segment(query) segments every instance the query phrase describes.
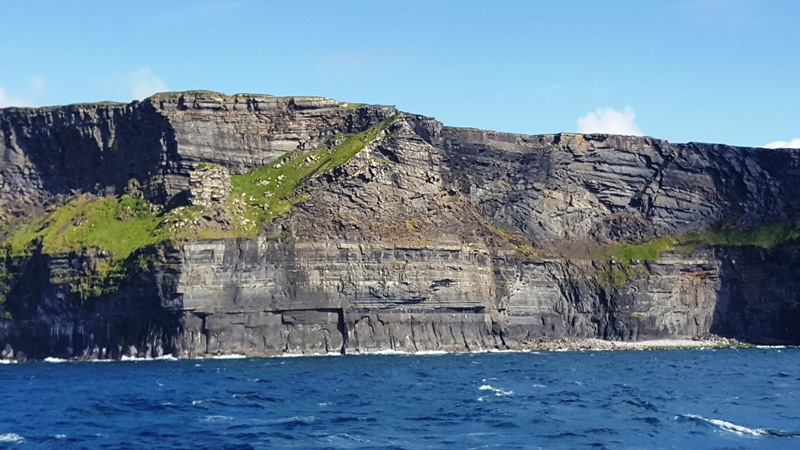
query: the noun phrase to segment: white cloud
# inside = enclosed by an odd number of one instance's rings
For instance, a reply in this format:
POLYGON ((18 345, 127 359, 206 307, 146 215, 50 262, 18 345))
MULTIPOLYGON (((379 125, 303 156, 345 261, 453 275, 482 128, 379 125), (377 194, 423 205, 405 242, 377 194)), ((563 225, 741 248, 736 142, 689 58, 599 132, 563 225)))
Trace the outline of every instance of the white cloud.
POLYGON ((159 77, 154 74, 152 68, 148 67, 140 67, 129 74, 128 78, 131 97, 136 100, 141 100, 154 94, 160 92, 164 92, 169 90, 165 82, 159 77))
POLYGON ((44 78, 40 75, 35 75, 31 77, 28 83, 30 91, 36 96, 40 96, 44 94, 46 90, 46 83, 44 78))
POLYGON ((596 133, 613 134, 641 136, 643 133, 635 123, 635 114, 631 107, 625 107, 624 111, 620 111, 607 107, 598 109, 578 118, 577 123, 579 132, 585 134, 596 133))
POLYGON ((767 148, 800 148, 800 138, 795 138, 788 141, 779 141, 781 140, 771 142, 762 146, 762 147, 767 148))
POLYGON ((16 106, 17 107, 33 106, 33 102, 29 99, 24 97, 12 96, 6 93, 6 91, 0 86, 0 108, 16 106))

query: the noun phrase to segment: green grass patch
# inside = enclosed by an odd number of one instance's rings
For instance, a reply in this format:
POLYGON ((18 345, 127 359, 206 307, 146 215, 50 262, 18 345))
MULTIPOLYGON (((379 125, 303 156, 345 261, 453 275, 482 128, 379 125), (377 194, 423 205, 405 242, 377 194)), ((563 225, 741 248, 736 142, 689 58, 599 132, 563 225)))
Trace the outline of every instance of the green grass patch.
POLYGON ((642 261, 655 261, 666 251, 677 251, 685 253, 689 253, 698 247, 717 246, 752 246, 766 249, 770 249, 787 242, 800 239, 800 225, 772 224, 746 230, 725 228, 721 227, 703 232, 696 232, 683 235, 663 237, 646 243, 638 244, 617 243, 610 246, 606 251, 606 257, 609 261, 609 266, 601 270, 601 281, 603 285, 612 288, 620 287, 628 283, 632 277, 646 276, 647 272, 644 268, 635 266, 633 262, 642 261))
POLYGON ((679 238, 668 236, 643 244, 630 244, 624 243, 615 245, 612 250, 612 259, 620 261, 651 260, 655 260, 663 253, 674 248, 681 243, 679 238))
POLYGON ((8 247, 13 255, 25 255, 30 253, 32 242, 37 241, 41 243, 43 253, 53 254, 80 251, 85 248, 97 248, 112 252, 116 259, 124 259, 135 250, 163 239, 156 231, 161 219, 154 211, 153 205, 142 199, 125 196, 113 198, 99 198, 86 195, 81 195, 48 215, 17 226, 5 240, 4 245, 8 247))
POLYGON ((358 103, 339 102, 339 107, 342 109, 349 110, 353 110, 358 109, 365 106, 365 104, 359 103, 358 103))
POLYGON ((744 230, 728 229, 718 229, 704 232, 692 233, 684 236, 685 243, 700 243, 709 245, 726 246, 753 246, 767 249, 771 249, 781 244, 795 240, 800 239, 800 224, 772 224, 756 228, 744 230))
POLYGON ((771 249, 788 242, 800 239, 800 224, 791 225, 787 224, 773 224, 749 229, 730 229, 718 228, 706 231, 674 236, 667 236, 642 244, 629 244, 625 243, 613 244, 607 252, 608 259, 621 262, 642 261, 652 261, 658 259, 664 252, 673 251, 690 252, 699 246, 752 246, 767 249, 771 249))
POLYGON ((329 171, 344 164, 365 148, 367 144, 373 141, 395 120, 394 116, 375 125, 364 132, 350 136, 334 136, 333 141, 343 140, 340 144, 330 148, 325 146, 312 152, 299 154, 291 153, 266 166, 261 167, 244 174, 231 176, 231 183, 233 190, 228 207, 241 213, 236 224, 237 229, 246 236, 251 236, 259 231, 263 224, 290 211, 294 204, 304 199, 302 195, 297 195, 296 188, 306 180, 318 174, 329 171))

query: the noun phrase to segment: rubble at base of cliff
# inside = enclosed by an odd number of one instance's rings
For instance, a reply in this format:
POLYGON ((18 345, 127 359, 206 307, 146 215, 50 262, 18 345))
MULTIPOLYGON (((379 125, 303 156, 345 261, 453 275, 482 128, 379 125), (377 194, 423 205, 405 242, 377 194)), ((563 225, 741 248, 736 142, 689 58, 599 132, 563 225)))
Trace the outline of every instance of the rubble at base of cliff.
POLYGON ((751 345, 740 342, 736 340, 709 334, 690 338, 676 338, 635 341, 613 341, 598 339, 572 339, 568 338, 556 339, 542 339, 532 343, 527 343, 522 346, 525 350, 570 351, 583 350, 646 350, 692 348, 733 348, 750 347, 751 345))

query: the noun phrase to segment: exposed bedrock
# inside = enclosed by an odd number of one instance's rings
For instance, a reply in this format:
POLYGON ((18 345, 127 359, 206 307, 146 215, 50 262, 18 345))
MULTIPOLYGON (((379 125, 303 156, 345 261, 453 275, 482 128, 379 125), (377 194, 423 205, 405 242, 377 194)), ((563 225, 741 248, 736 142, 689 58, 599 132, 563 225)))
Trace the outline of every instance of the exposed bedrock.
POLYGON ((396 109, 386 106, 344 106, 335 101, 320 97, 280 97, 240 94, 233 96, 210 92, 194 91, 184 93, 158 94, 143 101, 129 104, 91 104, 41 108, 0 108, 0 130, 3 136, 3 163, 0 167, 0 212, 5 211, 7 215, 18 215, 77 192, 104 193, 122 193, 131 179, 139 180, 152 200, 163 203, 184 195, 188 187, 190 171, 202 162, 219 163, 236 174, 266 164, 289 151, 313 149, 337 133, 358 133, 393 114, 396 109))
POLYGON ((743 227, 797 218, 800 199, 797 194, 800 187, 793 181, 800 173, 800 160, 796 151, 746 148, 705 144, 674 144, 646 137, 570 134, 531 136, 444 127, 442 137, 452 175, 451 183, 467 194, 470 200, 486 218, 538 240, 582 239, 588 237, 635 241, 646 240, 654 236, 676 234, 706 229, 721 220, 743 227))
POLYGON ((272 220, 256 238, 191 239, 153 250, 153 266, 128 272, 118 288, 85 297, 76 281, 106 255, 95 252, 34 256, 10 266, 0 322, 0 347, 4 358, 156 356, 160 355, 199 356, 211 354, 356 353, 384 351, 468 351, 525 348, 558 338, 596 338, 618 341, 693 337, 714 334, 755 343, 800 344, 799 244, 789 238, 766 250, 740 241, 725 247, 707 243, 664 252, 656 257, 622 260, 606 251, 618 243, 645 244, 664 237, 718 229, 741 230, 798 222, 800 161, 797 150, 744 148, 705 144, 674 144, 647 137, 563 134, 532 136, 447 127, 430 118, 397 112, 393 107, 349 105, 318 97, 229 96, 207 92, 159 95, 131 105, 80 105, 57 108, 0 110, 4 157, 1 165, 0 210, 4 219, 52 207, 77 192, 120 193, 138 183, 150 200, 169 206, 174 204, 215 205, 229 197, 232 187, 225 177, 268 164, 290 152, 303 154, 362 131, 396 114, 395 120, 346 163, 302 181, 290 212, 272 220))

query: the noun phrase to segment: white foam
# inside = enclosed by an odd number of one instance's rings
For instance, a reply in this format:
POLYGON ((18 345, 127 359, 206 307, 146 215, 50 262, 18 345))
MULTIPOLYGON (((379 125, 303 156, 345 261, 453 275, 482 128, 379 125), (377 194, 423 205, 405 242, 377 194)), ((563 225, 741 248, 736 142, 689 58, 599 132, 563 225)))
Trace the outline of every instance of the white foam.
POLYGON ((480 350, 473 353, 534 353, 532 350, 528 349, 501 349, 492 348, 485 350, 480 350))
POLYGON ((14 364, 18 362, 16 360, 12 360, 0 359, 0 364, 14 364))
POLYGON ((513 391, 496 388, 490 385, 486 384, 481 386, 477 389, 486 391, 487 390, 493 392, 497 397, 508 396, 513 395, 513 391))
POLYGON ((25 438, 15 433, 8 433, 4 434, 0 434, 0 443, 21 443, 25 441, 25 438))
POLYGON ((246 355, 240 354, 228 354, 224 355, 215 355, 210 357, 210 359, 246 359, 247 357, 246 355))
POLYGON ((411 353, 407 352, 404 352, 392 349, 382 349, 384 350, 368 351, 370 350, 357 353, 357 354, 362 355, 407 355, 411 353))
POLYGON ((747 435, 750 436, 764 436, 770 434, 769 430, 762 428, 751 428, 719 419, 709 419, 699 415, 687 414, 684 417, 709 423, 724 431, 734 433, 741 436, 747 435))
POLYGON ((57 434, 52 436, 56 439, 62 439, 66 438, 66 435, 62 434, 57 434))
POLYGON ((234 419, 230 416, 218 415, 208 415, 210 416, 205 416, 204 421, 208 422, 229 421, 234 419))
POLYGON ((51 357, 47 357, 42 361, 49 363, 59 363, 68 362, 66 361, 68 360, 59 358, 51 357))
POLYGON ((300 353, 286 353, 269 355, 263 357, 270 358, 284 358, 307 357, 322 357, 339 356, 343 355, 339 352, 330 352, 328 353, 310 353, 306 354, 300 353))
POLYGON ((178 359, 171 355, 165 355, 158 357, 149 358, 149 357, 142 358, 130 356, 123 355, 120 359, 122 361, 136 361, 134 362, 143 361, 177 361, 178 359))

